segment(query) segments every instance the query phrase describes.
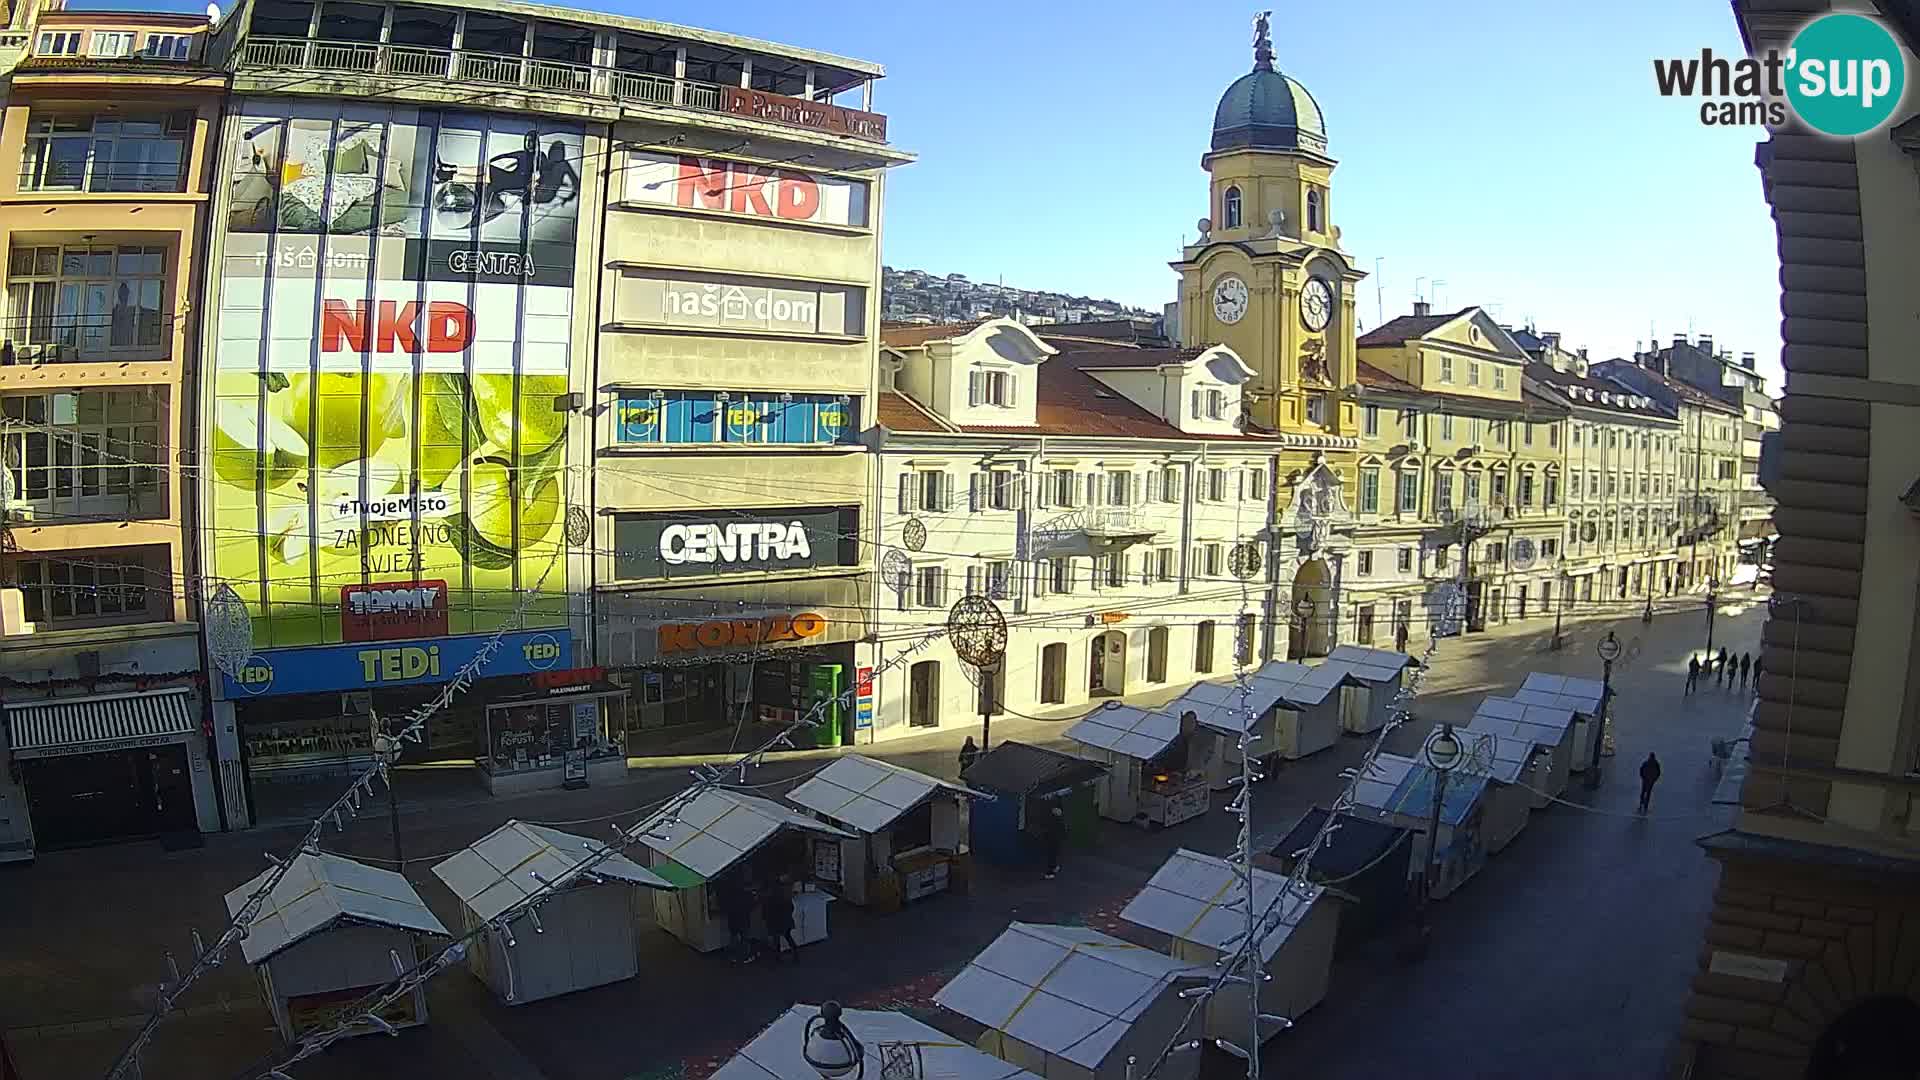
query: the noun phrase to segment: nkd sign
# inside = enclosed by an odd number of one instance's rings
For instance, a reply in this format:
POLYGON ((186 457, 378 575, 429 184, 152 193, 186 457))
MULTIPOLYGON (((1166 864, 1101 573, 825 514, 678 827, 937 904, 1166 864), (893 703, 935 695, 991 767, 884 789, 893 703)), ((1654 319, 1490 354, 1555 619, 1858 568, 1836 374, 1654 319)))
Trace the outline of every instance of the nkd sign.
POLYGON ((748 510, 716 514, 690 511, 615 516, 616 575, 625 580, 720 575, 856 565, 859 518, 857 507, 748 510))
POLYGON ((719 213, 797 223, 861 227, 868 226, 868 186, 864 181, 705 157, 628 152, 622 189, 626 203, 719 213))

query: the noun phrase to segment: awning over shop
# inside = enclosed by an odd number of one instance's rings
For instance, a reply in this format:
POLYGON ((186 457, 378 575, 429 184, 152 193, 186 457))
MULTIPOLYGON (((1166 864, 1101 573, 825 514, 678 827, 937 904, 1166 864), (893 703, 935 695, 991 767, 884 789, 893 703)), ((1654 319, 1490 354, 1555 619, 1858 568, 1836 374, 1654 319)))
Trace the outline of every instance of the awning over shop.
POLYGON ((12 753, 15 758, 47 757, 112 751, 184 741, 196 728, 193 691, 184 687, 160 690, 44 701, 6 707, 6 716, 12 753))

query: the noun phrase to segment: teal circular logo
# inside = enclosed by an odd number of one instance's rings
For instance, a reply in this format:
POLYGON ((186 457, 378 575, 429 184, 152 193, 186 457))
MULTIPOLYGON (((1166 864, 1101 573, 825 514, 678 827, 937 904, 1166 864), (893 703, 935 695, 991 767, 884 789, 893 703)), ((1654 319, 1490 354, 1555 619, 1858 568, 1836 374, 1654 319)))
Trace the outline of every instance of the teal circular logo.
POLYGON ((1893 36, 1878 22, 1862 15, 1841 13, 1823 16, 1805 25, 1794 38, 1788 60, 1787 97, 1801 120, 1816 131, 1835 136, 1854 136, 1869 132, 1886 122, 1902 98, 1906 71, 1901 50, 1893 36))

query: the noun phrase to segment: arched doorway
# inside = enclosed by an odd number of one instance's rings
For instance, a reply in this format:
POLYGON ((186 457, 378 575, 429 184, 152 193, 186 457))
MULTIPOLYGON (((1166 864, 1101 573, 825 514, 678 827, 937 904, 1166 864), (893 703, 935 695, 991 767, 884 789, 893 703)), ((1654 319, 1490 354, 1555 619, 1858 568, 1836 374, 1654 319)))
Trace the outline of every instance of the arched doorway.
POLYGON ((1044 647, 1042 651, 1041 668, 1040 699, 1043 704, 1063 704, 1066 696, 1067 664, 1068 645, 1063 642, 1055 642, 1044 647))
POLYGON ((1332 647, 1333 623, 1331 574, 1324 559, 1315 558, 1302 563, 1295 572, 1290 600, 1288 657, 1295 660, 1329 655, 1332 647), (1313 609, 1303 617, 1304 601, 1311 603, 1313 609))
POLYGON ((1890 995, 1870 998, 1852 1006, 1829 1025, 1814 1044, 1805 1075, 1807 1080, 1915 1080, 1920 1077, 1920 1006, 1907 997, 1890 995))
POLYGON ((1089 673, 1088 690, 1090 695, 1116 696, 1125 692, 1127 636, 1123 631, 1109 630, 1093 637, 1089 652, 1089 673))

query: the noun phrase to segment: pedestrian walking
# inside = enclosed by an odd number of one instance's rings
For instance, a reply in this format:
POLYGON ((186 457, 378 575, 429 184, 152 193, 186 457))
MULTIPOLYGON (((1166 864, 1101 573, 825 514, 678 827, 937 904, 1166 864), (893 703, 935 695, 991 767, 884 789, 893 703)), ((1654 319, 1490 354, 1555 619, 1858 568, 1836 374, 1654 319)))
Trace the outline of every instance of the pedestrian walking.
POLYGON ((1407 651, 1409 628, 1407 622, 1399 622, 1395 630, 1395 650, 1403 653, 1407 651))
POLYGON ((719 905, 726 920, 731 948, 735 955, 735 963, 749 963, 757 954, 757 946, 751 932, 751 921, 753 909, 753 899, 751 891, 739 873, 722 876, 717 883, 719 905))
POLYGON ((1639 768, 1641 784, 1638 812, 1644 814, 1648 812, 1651 794, 1661 774, 1661 766, 1654 752, 1650 752, 1639 768))
POLYGON ((1753 692, 1757 697, 1759 683, 1764 667, 1763 654, 1755 656, 1752 672, 1752 680, 1753 692))
POLYGON ((1701 666, 1698 657, 1690 655, 1688 669, 1683 696, 1690 695, 1695 691, 1699 676, 1701 666))
POLYGON ((1744 692, 1746 688, 1749 674, 1752 666, 1751 654, 1743 653, 1740 658, 1738 679, 1740 689, 1744 692))
POLYGON ((761 899, 761 914, 766 933, 767 950, 776 962, 781 958, 783 944, 795 963, 799 961, 798 946, 793 937, 795 920, 792 888, 784 878, 778 878, 763 887, 761 899))
POLYGON ((1723 681, 1727 673, 1727 667, 1729 656, 1727 648, 1722 646, 1718 655, 1716 679, 1717 683, 1723 681))
POLYGON ((962 778, 975 761, 980 756, 980 750, 970 735, 968 735, 958 753, 959 770, 962 778))
POLYGON ((1054 879, 1059 872, 1066 835, 1066 825, 1063 809, 1058 802, 1049 800, 1046 804, 1047 808, 1040 816, 1039 829, 1046 866, 1045 879, 1054 879))

